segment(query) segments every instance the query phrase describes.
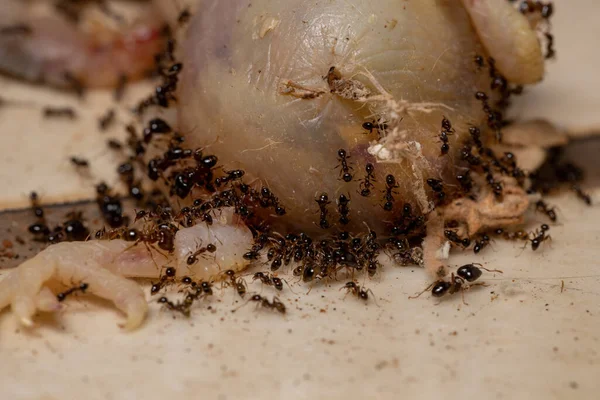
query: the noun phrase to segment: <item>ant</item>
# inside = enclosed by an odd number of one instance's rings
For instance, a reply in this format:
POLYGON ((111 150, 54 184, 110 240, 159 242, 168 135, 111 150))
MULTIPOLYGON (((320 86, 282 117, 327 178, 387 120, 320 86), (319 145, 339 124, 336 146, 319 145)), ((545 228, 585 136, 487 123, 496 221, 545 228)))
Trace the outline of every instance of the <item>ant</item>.
POLYGON ((450 120, 443 116, 441 124, 442 129, 440 132, 439 138, 442 143, 441 150, 441 155, 447 154, 449 150, 448 136, 453 134, 456 131, 452 127, 450 120))
POLYGON ((445 198, 445 194, 443 190, 443 183, 442 181, 437 179, 429 178, 426 182, 436 194, 437 197, 439 201, 441 201, 445 198))
POLYGON ((256 272, 253 276, 252 281, 259 280, 264 284, 269 286, 273 286, 276 290, 281 291, 283 288, 283 283, 282 279, 272 275, 272 274, 260 272, 256 272))
POLYGON ((76 287, 73 287, 63 292, 57 294, 57 299, 59 302, 63 302, 67 297, 75 292, 80 291, 83 293, 85 293, 89 286, 87 283, 83 283, 76 287))
POLYGON ((241 179, 244 175, 245 171, 238 169, 239 170, 225 171, 227 175, 224 177, 222 177, 215 179, 215 185, 218 187, 229 182, 230 182, 241 179))
POLYGON ((542 200, 538 200, 535 204, 536 210, 543 213, 547 215, 549 219, 553 222, 557 222, 557 216, 554 208, 549 208, 549 206, 542 200))
POLYGON ((184 8, 179 14, 177 20, 179 26, 181 26, 185 24, 190 20, 191 16, 192 16, 190 10, 189 12, 189 8, 184 8))
POLYGON ((385 211, 392 211, 394 199, 392 195, 396 192, 393 190, 399 187, 394 176, 389 173, 386 177, 386 186, 384 198, 385 202, 383 207, 385 211))
POLYGON ((372 120, 372 122, 365 122, 362 124, 362 128, 366 130, 370 135, 374 130, 381 131, 385 131, 388 127, 387 123, 381 121, 372 120))
POLYGON ((69 107, 55 108, 57 107, 45 107, 43 110, 43 114, 45 118, 51 118, 64 117, 70 119, 76 119, 77 115, 75 110, 69 107))
POLYGON ((350 222, 349 217, 349 203, 350 201, 348 197, 347 197, 343 194, 342 193, 339 197, 338 202, 338 211, 340 215, 339 222, 344 225, 348 224, 350 222))
POLYGON ((340 290, 346 289, 347 293, 351 293, 358 298, 363 299, 361 300, 367 301, 369 298, 369 293, 371 293, 374 297, 374 294, 371 289, 368 289, 364 287, 359 286, 355 281, 350 281, 340 288, 340 290))
POLYGON ((108 140, 107 141, 107 146, 109 149, 117 151, 122 150, 123 146, 118 140, 114 139, 110 139, 108 140))
POLYGON ((465 305, 469 305, 464 300, 464 291, 473 286, 486 286, 484 282, 472 283, 481 277, 482 273, 481 269, 491 272, 503 272, 498 270, 490 270, 481 266, 478 262, 461 266, 457 269, 456 274, 452 273, 451 276, 450 281, 440 280, 434 282, 417 295, 409 297, 410 299, 417 298, 426 291, 430 289, 433 297, 439 298, 449 294, 451 295, 461 291, 462 300, 465 305), (469 283, 468 287, 465 283, 469 283))
POLYGON ((328 211, 326 207, 331 203, 329 200, 328 196, 326 193, 322 193, 319 198, 315 200, 319 206, 320 210, 320 219, 319 226, 323 229, 328 229, 330 226, 328 221, 327 220, 328 211))
POLYGON ((79 157, 73 156, 71 158, 70 156, 70 161, 74 166, 78 167, 85 168, 89 167, 89 162, 85 159, 79 157))
POLYGON ((476 54, 474 57, 474 61, 478 68, 480 68, 484 67, 485 63, 485 60, 483 56, 476 54))
POLYGON ((224 272, 225 276, 230 280, 226 285, 230 285, 234 287, 239 296, 243 298, 247 291, 247 286, 246 281, 242 278, 238 278, 235 273, 235 271, 230 269, 224 272))
POLYGON ((469 127, 469 133, 471 137, 477 148, 481 150, 483 146, 483 144, 481 140, 481 133, 480 129, 474 126, 470 126, 472 127, 469 127))
POLYGON ((444 234, 447 239, 453 243, 464 247, 465 248, 469 246, 471 242, 469 238, 461 238, 455 231, 449 230, 444 230, 444 234))
POLYGON ((174 278, 176 274, 176 269, 173 267, 167 267, 164 275, 161 275, 159 282, 155 283, 152 283, 151 290, 151 295, 153 295, 157 293, 164 287, 168 284, 173 282, 174 278))
POLYGON ((550 228, 547 224, 542 224, 538 232, 538 230, 532 233, 533 238, 529 238, 527 239, 531 242, 531 246, 533 251, 537 250, 542 242, 551 238, 550 236, 546 234, 547 232, 550 228))
POLYGON ((488 245, 490 241, 490 237, 485 234, 475 241, 475 246, 474 244, 473 250, 475 254, 479 253, 482 250, 488 245))
POLYGON ((31 35, 33 31, 31 27, 27 25, 23 24, 15 24, 17 25, 4 26, 0 27, 0 35, 31 35))
POLYGON ((249 301, 253 301, 257 303, 264 308, 268 308, 273 309, 283 314, 287 313, 286 312, 286 307, 277 297, 273 297, 272 301, 269 301, 268 299, 257 294, 256 294, 251 297, 249 301))
POLYGON ((339 160, 341 167, 340 175, 342 175, 342 179, 346 182, 348 182, 352 181, 352 175, 349 171, 353 168, 348 165, 348 160, 350 157, 344 149, 339 149, 337 155, 338 153, 339 160))
POLYGON ((179 312, 186 317, 190 317, 190 307, 194 299, 189 295, 187 295, 183 302, 179 302, 175 303, 171 301, 166 297, 162 297, 158 299, 158 302, 164 305, 170 310, 179 312))
POLYGON ((582 200, 589 206, 593 203, 592 202, 590 195, 584 192, 579 185, 575 184, 572 186, 572 190, 574 190, 577 196, 582 200))
POLYGON ((103 131, 107 130, 113 123, 115 119, 115 114, 116 116, 114 109, 109 109, 105 115, 101 116, 98 123, 99 124, 99 128, 102 132, 103 131))
POLYGON ((200 248, 188 256, 186 263, 189 265, 195 264, 198 260, 197 257, 202 254, 208 252, 213 254, 216 250, 216 246, 213 244, 208 244, 207 246, 203 247, 200 248))
POLYGON ((163 120, 159 118, 154 118, 148 122, 148 127, 144 129, 143 134, 143 138, 145 143, 149 143, 151 141, 153 134, 164 134, 172 132, 172 129, 168 123, 163 120))
POLYGON ((364 179, 360 184, 360 195, 367 198, 371 193, 371 189, 375 187, 372 182, 375 181, 374 172, 374 167, 372 163, 367 163, 365 167, 366 175, 364 179))
POLYGON ((464 192, 468 193, 472 190, 473 186, 473 181, 470 175, 470 171, 468 170, 463 173, 456 175, 456 178, 464 192))

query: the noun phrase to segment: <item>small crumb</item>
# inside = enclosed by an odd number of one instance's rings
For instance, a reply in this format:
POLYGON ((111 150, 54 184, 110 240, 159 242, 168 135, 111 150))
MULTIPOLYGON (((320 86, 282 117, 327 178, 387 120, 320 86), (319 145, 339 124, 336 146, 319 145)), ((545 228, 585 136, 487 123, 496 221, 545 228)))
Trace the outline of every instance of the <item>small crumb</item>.
POLYGON ((575 389, 579 388, 578 387, 578 383, 574 381, 573 381, 569 383, 570 388, 575 389))
POLYGON ((6 239, 4 240, 3 240, 2 244, 5 249, 8 249, 13 247, 13 243, 10 240, 6 239))

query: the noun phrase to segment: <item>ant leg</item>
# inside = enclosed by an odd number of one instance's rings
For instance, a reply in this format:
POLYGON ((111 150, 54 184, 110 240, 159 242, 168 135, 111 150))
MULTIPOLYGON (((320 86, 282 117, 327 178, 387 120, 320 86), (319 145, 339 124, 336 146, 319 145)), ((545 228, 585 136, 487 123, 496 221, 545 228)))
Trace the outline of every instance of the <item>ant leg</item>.
POLYGON ((434 281, 422 291, 417 294, 418 295, 412 296, 407 297, 410 299, 414 299, 419 297, 424 293, 431 289, 437 282, 438 281, 434 281))

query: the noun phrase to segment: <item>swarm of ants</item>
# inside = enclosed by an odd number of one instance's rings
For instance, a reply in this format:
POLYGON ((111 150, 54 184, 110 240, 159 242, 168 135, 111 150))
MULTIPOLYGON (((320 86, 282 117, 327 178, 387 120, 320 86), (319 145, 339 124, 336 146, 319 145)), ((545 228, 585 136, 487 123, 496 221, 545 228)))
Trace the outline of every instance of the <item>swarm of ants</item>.
MULTIPOLYGON (((253 233, 255 243, 243 256, 254 264, 267 266, 269 271, 253 273, 251 279, 282 293, 286 281, 276 275, 284 268, 291 268, 293 275, 303 282, 336 281, 341 277, 351 277, 340 289, 365 302, 373 292, 355 279, 360 275, 371 279, 381 270, 380 255, 385 254, 399 265, 419 264, 419 246, 425 234, 426 215, 415 212, 414 205, 397 197, 398 180, 390 173, 382 183, 375 179, 375 165, 367 163, 360 168, 351 165, 349 151, 339 148, 332 156, 332 167, 339 170, 339 179, 343 182, 359 181, 359 196, 379 195, 381 199, 381 207, 389 213, 390 221, 385 231, 350 232, 342 228, 349 223, 352 214, 351 195, 343 193, 333 199, 324 191, 315 197, 316 224, 323 232, 313 237, 304 232, 277 233, 270 228, 269 220, 286 216, 286 207, 269 188, 246 183, 242 169, 226 170, 219 166, 219 156, 207 153, 206 149, 186 147, 184 138, 161 118, 153 118, 141 130, 133 124, 128 124, 126 144, 109 138, 107 148, 125 158, 116 171, 138 209, 133 224, 143 220, 143 229, 133 227, 124 212, 120 196, 104 183, 97 184, 97 203, 108 229, 103 228, 91 236, 80 214, 72 213, 62 225, 51 229, 46 222, 37 194, 31 193, 32 210, 37 221, 28 228, 36 240, 52 243, 93 238, 98 240, 118 238, 158 248, 167 253, 174 252, 174 236, 180 228, 202 223, 210 226, 213 222, 212 211, 232 206, 253 233), (168 194, 189 204, 177 209, 160 190, 145 191, 142 181, 157 182, 168 188, 168 194), (150 146, 157 143, 167 147, 163 153, 150 159, 145 158, 150 146), (196 197, 201 190, 205 195, 196 197)), ((566 183, 587 205, 592 201, 580 186, 584 174, 576 165, 562 161, 560 148, 552 149, 548 161, 538 170, 528 174, 517 166, 516 157, 510 151, 498 156, 484 141, 481 132, 486 127, 494 133, 496 142, 502 142, 502 128, 507 123, 502 112, 508 104, 509 98, 522 92, 522 87, 510 85, 497 70, 493 59, 475 55, 475 68, 488 69, 493 96, 482 89, 474 94, 486 117, 487 127, 472 126, 468 128, 469 141, 451 143, 456 130, 448 117, 441 118, 439 135, 440 157, 448 157, 452 146, 459 146, 459 160, 454 179, 425 178, 430 197, 439 208, 462 196, 475 198, 484 184, 492 192, 497 202, 503 202, 503 183, 498 176, 510 177, 530 193, 545 195, 566 183)), ((194 304, 213 295, 216 280, 221 283, 221 288, 232 288, 237 295, 263 309, 285 314, 287 308, 277 296, 270 299, 260 294, 249 294, 246 279, 232 270, 226 270, 213 281, 196 281, 187 276, 178 278, 176 269, 168 265, 158 281, 151 284, 151 295, 156 296, 169 286, 179 286, 184 300, 173 301, 163 294, 157 301, 168 309, 188 317, 194 304)), ((173 56, 176 42, 170 30, 164 29, 166 50, 156 56, 156 75, 161 80, 152 95, 140 102, 134 111, 141 115, 151 106, 166 108, 177 102, 176 92, 183 65, 173 56)), ((549 238, 549 225, 544 224, 536 231, 493 229, 471 237, 463 235, 451 221, 445 225, 444 236, 451 245, 464 250, 470 248, 477 254, 483 251, 494 237, 525 242, 534 252, 549 238)), ((435 298, 464 292, 468 287, 485 285, 478 280, 487 269, 475 262, 458 268, 449 278, 435 281, 421 293, 429 291, 435 298)), ((551 3, 523 1, 519 7, 522 13, 537 12, 547 20, 553 12, 551 3)), ((187 256, 188 266, 215 252, 217 244, 205 243, 187 256)), ((382 135, 388 127, 384 120, 378 119, 362 123, 365 133, 382 135)), ((541 199, 535 203, 535 210, 542 213, 553 223, 557 221, 556 210, 541 199)), ((114 122, 115 114, 110 110, 99 120, 99 129, 104 130, 114 122)), ((48 109, 44 112, 49 117, 76 117, 73 111, 48 109)), ((74 292, 85 292, 87 284, 83 283, 57 295, 60 302, 74 292)), ((548 58, 554 56, 553 37, 546 32, 548 58)), ((88 161, 74 156, 71 161, 76 168, 86 168, 88 161)), ((179 19, 183 25, 190 17, 185 9, 179 19)))

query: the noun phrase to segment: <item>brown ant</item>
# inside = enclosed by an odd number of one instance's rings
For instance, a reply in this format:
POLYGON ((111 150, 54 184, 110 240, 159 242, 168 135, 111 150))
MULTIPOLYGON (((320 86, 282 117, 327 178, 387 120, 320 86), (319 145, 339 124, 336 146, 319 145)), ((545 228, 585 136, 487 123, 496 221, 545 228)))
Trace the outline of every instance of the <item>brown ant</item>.
POLYGON ((89 286, 87 283, 83 283, 76 287, 73 287, 63 292, 59 293, 56 295, 57 299, 59 302, 63 302, 67 297, 75 292, 79 291, 83 293, 85 293, 89 286))
POLYGON ((216 250, 216 246, 213 244, 208 244, 207 246, 203 247, 200 248, 188 256, 186 263, 189 265, 195 264, 198 261, 197 257, 202 254, 207 253, 205 252, 214 253, 216 250))
POLYGON ((349 171, 353 168, 352 167, 348 165, 348 160, 350 157, 344 149, 339 149, 337 155, 338 153, 338 159, 340 163, 341 164, 337 167, 341 166, 341 169, 340 174, 345 182, 349 182, 352 181, 352 175, 349 171))
POLYGON ((366 175, 364 179, 360 184, 359 189, 360 187, 360 196, 366 197, 370 195, 372 190, 374 186, 372 182, 375 181, 374 172, 374 167, 372 163, 367 163, 365 167, 366 175))
POLYGON ((364 287, 359 286, 355 281, 350 281, 340 288, 340 290, 346 289, 347 293, 351 293, 358 298, 363 299, 361 300, 367 301, 369 298, 369 293, 371 293, 374 297, 374 295, 371 289, 368 289, 364 287))
POLYGON ((394 200, 393 195, 395 193, 395 189, 399 187, 394 176, 389 173, 386 177, 386 186, 384 198, 385 202, 383 207, 385 211, 392 211, 393 207, 394 200))
POLYGON ((549 219, 553 222, 557 222, 557 216, 554 208, 549 208, 549 206, 542 200, 538 200, 535 204, 536 210, 543 213, 547 215, 549 219))

